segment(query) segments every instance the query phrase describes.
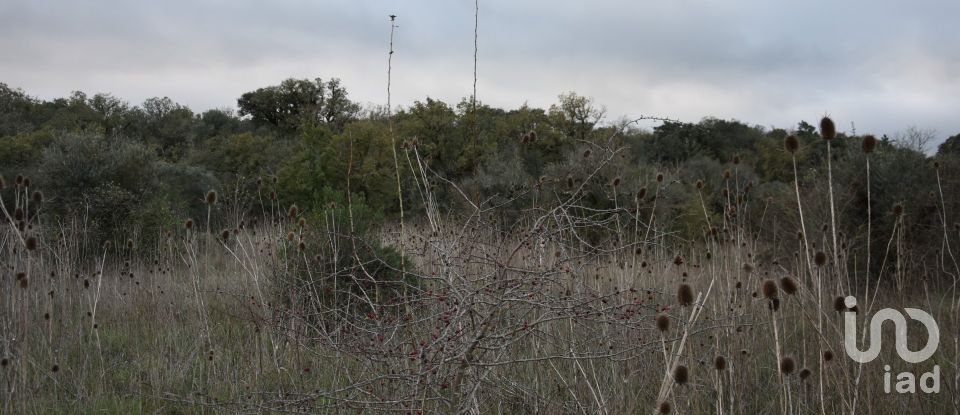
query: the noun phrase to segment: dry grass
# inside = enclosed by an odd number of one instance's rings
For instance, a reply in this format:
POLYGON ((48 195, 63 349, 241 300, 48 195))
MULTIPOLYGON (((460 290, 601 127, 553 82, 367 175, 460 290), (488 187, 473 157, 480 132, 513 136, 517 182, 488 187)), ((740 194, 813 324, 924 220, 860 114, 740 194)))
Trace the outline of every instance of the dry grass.
MULTIPOLYGON (((816 247, 832 250, 835 231, 812 232, 804 239, 770 236, 762 219, 763 201, 755 201, 734 175, 726 180, 730 196, 723 216, 704 215, 702 240, 683 240, 669 230, 672 218, 657 218, 653 206, 672 184, 669 177, 639 179, 652 191, 638 200, 609 186, 615 209, 595 209, 584 203, 581 190, 543 196, 515 222, 504 222, 500 207, 473 203, 464 213, 440 213, 430 195, 433 185, 454 186, 430 175, 414 150, 406 161, 417 176, 426 216, 406 226, 403 246, 409 258, 404 279, 384 280, 382 276, 402 272, 367 246, 375 242, 399 245, 398 228, 386 226, 374 237, 351 234, 349 220, 336 208, 312 217, 319 223, 299 222, 302 213, 276 206, 265 210, 279 212, 261 225, 209 233, 207 222, 154 238, 133 238, 106 245, 95 259, 79 258, 82 230, 53 223, 26 203, 27 188, 8 189, 27 212, 22 231, 12 216, 0 232, 2 355, 0 390, 3 413, 151 412, 294 413, 374 411, 441 413, 651 413, 668 408, 674 413, 943 413, 956 410, 957 314, 955 295, 937 274, 912 276, 912 282, 894 286, 889 265, 870 276, 872 298, 861 300, 861 313, 883 307, 926 309, 939 321, 941 348, 931 361, 910 368, 894 354, 890 337, 880 359, 860 367, 843 352, 841 315, 833 310, 833 297, 851 295, 850 276, 860 274, 831 259, 851 256, 842 238, 821 267, 812 261, 816 247), (935 395, 883 393, 883 364, 891 364, 895 373, 941 367, 941 392, 935 395), (769 246, 794 245, 794 256, 778 257, 769 246), (657 315, 669 316, 669 328, 661 332, 655 322, 657 315), (26 250, 26 238, 36 238, 36 250, 26 250)), ((619 150, 596 145, 592 151, 600 163, 580 183, 587 183, 619 150)), ((878 254, 891 264, 904 261, 905 251, 893 240, 878 254)), ((799 222, 781 227, 803 229, 799 222)), ((811 231, 823 222, 807 222, 811 231)))

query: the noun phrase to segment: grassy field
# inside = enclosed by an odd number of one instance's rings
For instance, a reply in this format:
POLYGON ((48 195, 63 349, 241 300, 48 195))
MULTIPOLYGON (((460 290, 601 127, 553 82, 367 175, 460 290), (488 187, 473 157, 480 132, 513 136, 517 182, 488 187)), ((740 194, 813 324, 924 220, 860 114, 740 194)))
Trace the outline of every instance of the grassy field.
MULTIPOLYGON (((450 211, 436 207, 430 195, 435 185, 455 187, 423 173, 418 179, 423 214, 360 233, 350 205, 305 212, 269 201, 253 210, 274 213, 218 231, 207 225, 224 218, 195 218, 158 235, 135 234, 103 244, 89 240, 82 220, 68 222, 44 216, 43 196, 20 184, 5 189, 4 224, 0 232, 2 360, 0 391, 3 413, 510 413, 746 413, 837 414, 949 413, 957 411, 958 307, 950 226, 929 237, 944 239, 939 262, 918 275, 895 222, 892 238, 865 251, 876 257, 869 261, 853 239, 831 228, 832 201, 827 216, 805 217, 798 211, 793 223, 765 217, 767 204, 728 173, 724 215, 702 213, 701 238, 686 239, 672 229, 675 218, 657 216, 656 203, 671 187, 690 186, 663 175, 651 176, 641 192, 619 192, 619 181, 608 184, 615 209, 595 209, 586 204, 578 183, 589 183, 618 150, 597 148, 595 169, 562 193, 546 194, 525 211, 508 213, 496 205, 466 203, 467 208, 450 211), (843 296, 857 296, 858 333, 872 313, 884 307, 926 309, 941 328, 939 350, 926 362, 907 364, 894 351, 892 324, 884 325, 884 346, 878 360, 860 365, 844 353, 843 296), (912 371, 917 378, 939 366, 939 393, 885 393, 884 364, 893 375, 912 371)), ((926 340, 921 325, 910 323, 910 350, 919 349, 926 340)), ((873 215, 903 215, 898 208, 873 215)))

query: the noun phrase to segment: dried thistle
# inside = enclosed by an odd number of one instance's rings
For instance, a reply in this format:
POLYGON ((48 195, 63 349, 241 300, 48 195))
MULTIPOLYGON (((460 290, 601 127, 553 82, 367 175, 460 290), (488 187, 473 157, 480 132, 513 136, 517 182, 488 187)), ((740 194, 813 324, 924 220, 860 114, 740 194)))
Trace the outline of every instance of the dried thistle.
POLYGON ((682 284, 678 287, 677 296, 679 305, 685 307, 691 305, 693 301, 693 291, 691 286, 687 284, 682 284))
POLYGON ((726 359, 722 356, 716 356, 714 360, 714 366, 715 370, 719 371, 723 371, 726 369, 727 365, 726 359))
POLYGON ((781 359, 780 365, 780 369, 783 374, 788 375, 792 374, 795 369, 795 361, 791 356, 786 356, 781 359))
POLYGON ((772 280, 768 279, 763 281, 761 288, 761 292, 765 298, 770 299, 777 298, 778 294, 778 289, 777 284, 772 280))
POLYGON ((827 256, 824 252, 820 251, 817 251, 814 256, 814 261, 817 266, 821 266, 821 267, 825 265, 827 260, 827 256))
POLYGON ((826 140, 832 140, 836 138, 836 128, 834 123, 832 119, 826 116, 821 119, 820 124, 820 129, 822 138, 826 140))
POLYGON ((659 331, 664 332, 668 331, 670 326, 670 319, 668 315, 664 314, 659 314, 656 318, 655 323, 656 321, 656 326, 659 331))
POLYGON ((212 205, 216 203, 218 198, 217 192, 215 190, 212 190, 208 191, 205 197, 205 201, 207 205, 212 205))
POLYGON ((833 305, 834 311, 837 312, 842 312, 847 310, 847 308, 845 302, 845 298, 842 296, 837 296, 834 300, 833 305))
POLYGON ((863 137, 862 142, 862 151, 867 154, 869 154, 873 152, 876 146, 877 141, 875 136, 867 134, 863 137))
POLYGON ((786 294, 791 295, 795 294, 798 290, 798 282, 793 278, 788 276, 784 277, 780 280, 780 287, 786 294))
POLYGON ((677 365, 674 369, 673 373, 673 377, 675 381, 678 385, 682 385, 686 384, 689 380, 689 371, 686 366, 681 364, 682 365, 677 365))
POLYGON ((784 140, 784 146, 787 151, 794 154, 798 151, 799 147, 799 140, 797 136, 792 134, 787 136, 784 140))

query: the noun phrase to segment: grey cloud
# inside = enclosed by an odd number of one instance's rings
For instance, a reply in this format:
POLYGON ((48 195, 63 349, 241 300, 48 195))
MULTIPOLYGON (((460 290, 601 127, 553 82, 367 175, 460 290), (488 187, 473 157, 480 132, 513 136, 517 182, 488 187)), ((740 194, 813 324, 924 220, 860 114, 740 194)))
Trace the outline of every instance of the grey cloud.
MULTIPOLYGON (((675 0, 670 2, 506 0, 480 0, 479 98, 488 104, 514 107, 525 103, 547 107, 559 93, 574 90, 608 106, 611 117, 652 113, 695 121, 704 116, 730 117, 753 123, 789 127, 801 119, 812 120, 828 110, 846 125, 855 120, 858 129, 890 134, 914 124, 939 130, 942 138, 960 131, 960 122, 954 116, 960 109, 960 39, 955 34, 954 16, 960 15, 960 4, 951 0, 899 2, 813 0, 802 2, 675 0)), ((9 0, 0 6, 0 80, 44 97, 61 96, 74 89, 110 92, 136 103, 149 96, 166 95, 199 109, 233 105, 239 93, 289 77, 341 77, 357 101, 379 103, 385 100, 385 65, 390 12, 399 14, 394 73, 394 102, 403 106, 428 96, 455 102, 470 93, 472 79, 473 1, 240 1, 168 2, 9 0)))

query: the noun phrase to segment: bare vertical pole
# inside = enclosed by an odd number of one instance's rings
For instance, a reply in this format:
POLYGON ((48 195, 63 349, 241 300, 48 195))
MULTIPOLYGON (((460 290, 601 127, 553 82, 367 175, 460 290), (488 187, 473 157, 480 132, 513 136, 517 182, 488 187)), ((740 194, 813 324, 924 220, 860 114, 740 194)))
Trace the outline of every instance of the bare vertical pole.
POLYGON ((478 24, 479 4, 479 0, 475 0, 475 10, 474 45, 474 61, 473 84, 473 90, 471 104, 475 113, 476 107, 477 84, 478 40, 478 24))
MULTIPOLYGON (((395 21, 396 15, 390 15, 390 39, 388 61, 387 102, 388 128, 390 137, 392 151, 395 167, 395 171, 397 183, 397 194, 400 214, 399 246, 401 257, 401 279, 405 278, 405 254, 404 243, 405 237, 404 212, 402 198, 402 192, 397 153, 393 125, 391 97, 392 65, 392 56, 394 53, 393 45, 394 41, 394 33, 396 26, 395 21)), ((401 281, 404 287, 404 293, 406 293, 406 285, 401 281)))

